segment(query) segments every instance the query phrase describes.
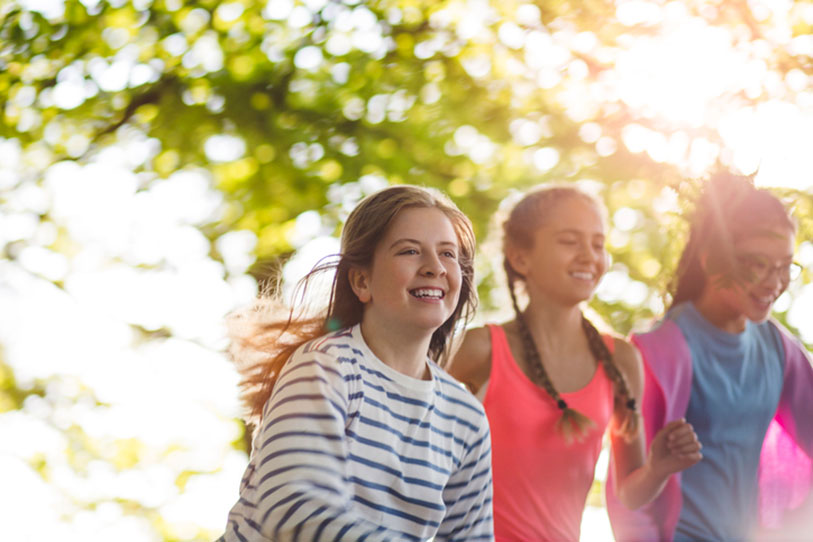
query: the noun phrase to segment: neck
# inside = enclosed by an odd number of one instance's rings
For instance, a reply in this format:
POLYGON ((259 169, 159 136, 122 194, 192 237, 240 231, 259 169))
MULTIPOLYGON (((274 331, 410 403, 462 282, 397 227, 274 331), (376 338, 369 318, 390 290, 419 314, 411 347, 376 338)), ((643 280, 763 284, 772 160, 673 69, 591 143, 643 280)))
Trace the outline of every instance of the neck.
POLYGON ((364 318, 361 323, 361 333, 370 350, 384 363, 395 370, 409 377, 419 379, 428 379, 427 353, 429 348, 432 334, 420 333, 410 333, 406 330, 400 329, 395 330, 376 322, 372 319, 364 318))
POLYGON ((700 314, 714 326, 723 331, 731 333, 740 333, 744 331, 746 326, 746 317, 718 300, 706 289, 697 300, 693 303, 700 314))
POLYGON ((558 345, 570 343, 574 337, 580 340, 583 336, 583 331, 581 325, 582 314, 579 305, 564 306, 551 303, 535 303, 531 301, 523 314, 526 324, 533 335, 543 338, 545 344, 550 345, 554 350, 558 345))

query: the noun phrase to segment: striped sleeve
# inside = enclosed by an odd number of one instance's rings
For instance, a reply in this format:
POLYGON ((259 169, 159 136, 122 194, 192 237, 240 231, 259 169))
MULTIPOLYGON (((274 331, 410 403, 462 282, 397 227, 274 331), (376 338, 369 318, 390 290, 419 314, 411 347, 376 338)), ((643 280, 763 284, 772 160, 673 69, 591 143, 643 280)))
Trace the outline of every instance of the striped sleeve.
POLYGON ((318 351, 295 354, 283 370, 266 407, 262 425, 256 437, 254 454, 241 489, 239 512, 231 512, 227 541, 254 542, 262 540, 291 541, 365 540, 371 542, 402 539, 400 534, 370 522, 351 512, 349 482, 347 478, 347 445, 345 429, 348 412, 348 382, 354 377, 343 375, 335 358, 318 351))
POLYGON ((487 422, 483 413, 483 422, 477 440, 472 443, 459 467, 452 475, 443 493, 443 499, 447 506, 447 513, 436 537, 438 541, 493 541, 491 450, 490 434, 487 422))

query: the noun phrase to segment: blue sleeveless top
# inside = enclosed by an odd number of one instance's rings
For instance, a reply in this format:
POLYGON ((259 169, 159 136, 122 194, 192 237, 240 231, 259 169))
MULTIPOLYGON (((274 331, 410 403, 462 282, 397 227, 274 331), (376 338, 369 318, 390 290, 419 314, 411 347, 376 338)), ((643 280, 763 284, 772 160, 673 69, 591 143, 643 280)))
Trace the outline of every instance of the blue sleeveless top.
POLYGON ((743 332, 735 334, 722 331, 706 320, 691 303, 685 303, 670 311, 670 316, 681 329, 690 349, 693 369, 692 385, 686 417, 693 426, 703 447, 703 459, 682 473, 682 493, 683 503, 674 538, 676 542, 696 540, 745 540, 757 520, 758 468, 763 439, 777 408, 783 384, 783 362, 781 340, 774 326, 767 321, 759 324, 748 321, 743 332))

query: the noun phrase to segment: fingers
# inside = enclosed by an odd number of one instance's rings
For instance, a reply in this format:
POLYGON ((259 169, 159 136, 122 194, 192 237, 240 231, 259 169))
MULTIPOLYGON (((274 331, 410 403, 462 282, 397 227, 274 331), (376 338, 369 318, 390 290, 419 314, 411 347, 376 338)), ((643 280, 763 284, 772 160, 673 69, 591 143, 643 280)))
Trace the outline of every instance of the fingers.
POLYGON ((674 456, 680 461, 679 466, 676 471, 685 469, 697 463, 702 460, 703 456, 700 452, 694 452, 689 454, 677 456, 674 456))
POLYGON ((665 428, 668 432, 666 442, 669 453, 687 457, 695 454, 700 455, 699 453, 702 447, 692 426, 683 419, 679 419, 669 423, 665 428))
POLYGON ((650 455, 655 471, 667 474, 675 473, 692 466, 702 459, 702 455, 700 451, 702 447, 692 426, 684 418, 668 422, 657 434, 651 444, 650 455))
POLYGON ((686 456, 697 453, 699 454, 702 448, 702 447, 698 441, 686 443, 678 446, 669 446, 669 452, 674 455, 682 456, 686 456))
POLYGON ((667 445, 670 449, 684 446, 690 444, 694 444, 699 448, 700 444, 698 439, 691 426, 683 428, 679 431, 675 431, 669 434, 667 438, 667 445))

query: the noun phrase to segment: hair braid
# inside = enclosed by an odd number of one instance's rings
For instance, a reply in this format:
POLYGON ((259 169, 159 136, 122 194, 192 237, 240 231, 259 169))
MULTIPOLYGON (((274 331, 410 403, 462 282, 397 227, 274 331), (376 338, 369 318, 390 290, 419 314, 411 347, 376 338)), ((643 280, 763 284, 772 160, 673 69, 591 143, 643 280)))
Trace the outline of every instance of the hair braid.
POLYGON ((522 314, 519 308, 514 287, 516 279, 519 275, 510 265, 506 258, 503 263, 508 277, 509 290, 521 340, 526 358, 533 370, 535 380, 548 394, 555 402, 558 408, 563 412, 556 424, 556 429, 563 437, 568 444, 574 440, 578 441, 582 439, 595 427, 595 423, 590 418, 570 407, 554 386, 542 362, 539 351, 522 314))
POLYGON ((588 344, 593 355, 602 365, 607 375, 614 384, 614 392, 616 407, 623 405, 625 416, 617 431, 628 439, 634 437, 637 433, 640 421, 640 416, 637 410, 635 398, 631 396, 626 379, 616 365, 610 352, 600 333, 588 319, 582 316, 582 327, 588 340, 588 344))

